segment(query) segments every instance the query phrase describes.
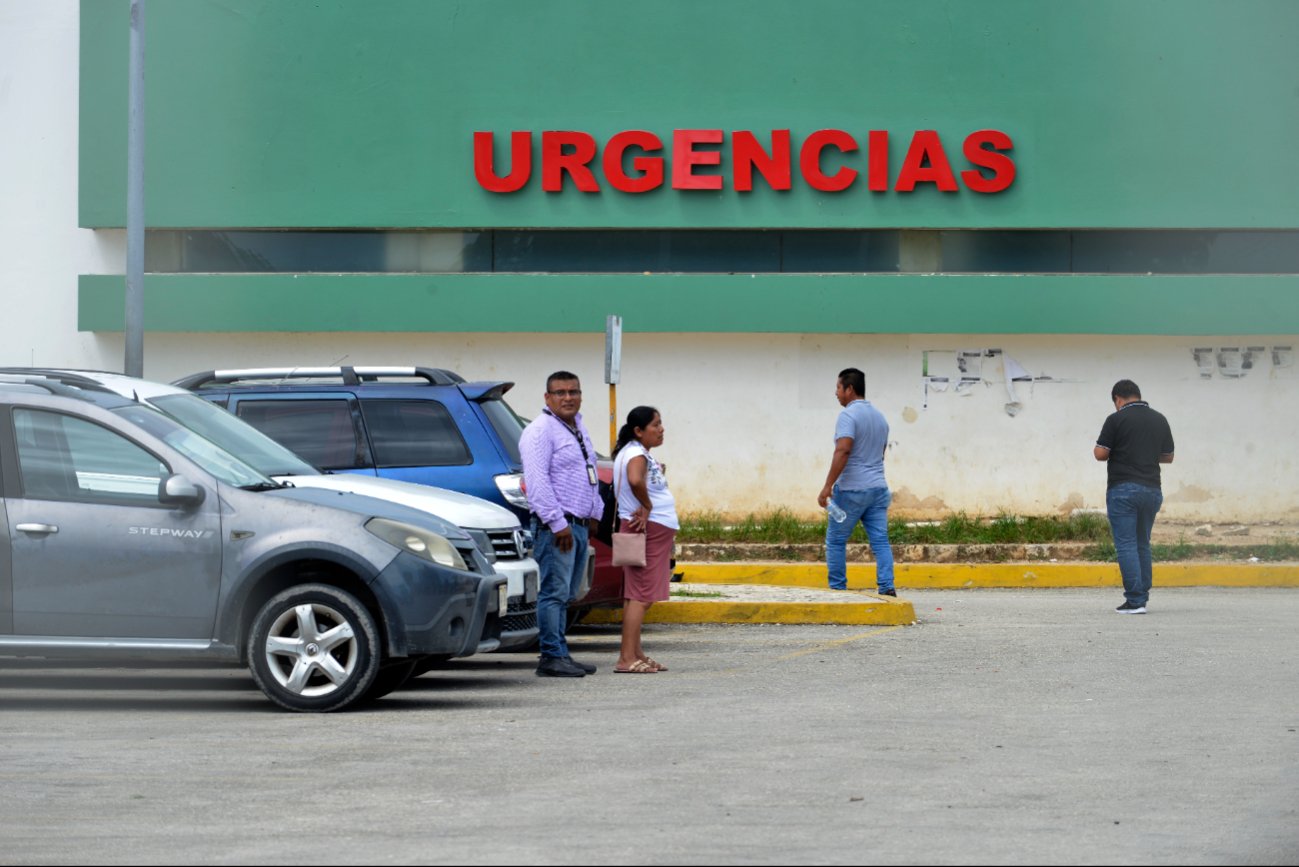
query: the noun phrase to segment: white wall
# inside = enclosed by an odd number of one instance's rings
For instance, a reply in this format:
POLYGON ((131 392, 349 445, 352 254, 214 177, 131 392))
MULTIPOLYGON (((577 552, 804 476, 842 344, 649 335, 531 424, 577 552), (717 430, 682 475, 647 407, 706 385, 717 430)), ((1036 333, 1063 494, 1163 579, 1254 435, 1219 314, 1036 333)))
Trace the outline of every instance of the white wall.
POLYGON ((79 11, 77 0, 47 0, 39 3, 0 0, 0 165, 0 290, 4 313, 0 317, 0 364, 47 364, 76 361, 89 366, 122 368, 122 338, 103 338, 76 330, 77 274, 82 273, 124 273, 124 232, 94 232, 77 228, 79 11))
MULTIPOLYGON (((1291 443, 1299 412, 1296 367, 1274 369, 1268 356, 1241 379, 1201 378, 1191 351, 1196 346, 1294 345, 1293 336, 1185 338, 1037 336, 644 335, 624 335, 623 381, 617 398, 621 416, 640 402, 659 407, 668 435, 661 451, 678 497, 686 508, 743 511, 781 506, 812 511, 830 459, 837 404, 832 393, 837 371, 858 365, 868 373, 867 396, 885 412, 892 429, 887 471, 897 506, 915 514, 948 512, 1043 514, 1104 507, 1105 467, 1092 459, 1092 445, 1111 406, 1109 390, 1117 379, 1134 378, 1151 404, 1169 417, 1177 444, 1177 461, 1164 469, 1165 517, 1222 521, 1292 519, 1299 513, 1299 450, 1291 443), (1022 410, 1010 417, 1000 357, 983 360, 983 381, 967 394, 925 392, 921 370, 923 350, 1000 349, 1033 374, 1054 380, 1014 384, 1022 410)), ((450 335, 170 335, 147 336, 146 375, 159 379, 231 365, 408 364, 449 367, 472 379, 508 379, 519 383, 508 398, 521 415, 535 415, 541 407, 545 376, 555 369, 571 369, 584 379, 584 417, 602 449, 608 441, 608 388, 603 383, 603 335, 458 334, 450 335)), ((931 353, 931 374, 942 364, 942 355, 931 353)))
MULTIPOLYGON (((1196 346, 1297 346, 1297 336, 1163 338, 1022 336, 630 335, 624 337, 624 378, 617 400, 622 413, 642 402, 662 409, 668 437, 661 453, 683 507, 743 511, 782 505, 811 512, 827 468, 837 404, 832 396, 836 372, 846 366, 862 367, 868 374, 868 397, 883 409, 893 429, 887 472, 899 507, 913 512, 1046 513, 1104 506, 1105 472, 1090 450, 1109 410, 1109 387, 1119 378, 1135 379, 1153 405, 1169 416, 1177 442, 1177 461, 1164 469, 1167 517, 1220 521, 1294 519, 1299 513, 1299 479, 1293 433, 1299 421, 1296 370, 1263 360, 1242 379, 1201 378, 1190 351, 1196 346), (1060 381, 1015 385, 1023 410, 1011 418, 999 358, 984 361, 984 380, 968 395, 925 393, 921 370, 923 351, 1000 348, 1032 373, 1060 381)), ((122 335, 99 336, 76 331, 76 275, 124 272, 124 233, 77 229, 77 115, 78 5, 76 0, 52 0, 36 4, 0 0, 0 179, 4 205, 0 206, 0 363, 122 368, 122 335)), ((608 439, 608 389, 602 385, 603 335, 147 334, 145 341, 145 376, 164 380, 202 369, 246 365, 417 364, 450 367, 471 378, 516 380, 510 401, 525 416, 538 412, 547 372, 568 368, 584 377, 587 422, 601 445, 608 439)), ((951 357, 931 355, 932 373, 951 357)))

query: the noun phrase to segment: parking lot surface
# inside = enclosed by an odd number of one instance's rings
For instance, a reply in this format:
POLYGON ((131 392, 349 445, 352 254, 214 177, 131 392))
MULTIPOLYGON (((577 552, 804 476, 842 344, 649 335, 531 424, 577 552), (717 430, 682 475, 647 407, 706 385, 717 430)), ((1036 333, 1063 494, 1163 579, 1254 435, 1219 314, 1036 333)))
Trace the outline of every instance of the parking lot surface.
POLYGON ((1290 589, 1156 589, 1148 616, 1116 616, 1117 590, 909 591, 920 623, 895 627, 664 625, 646 627, 646 650, 671 670, 653 675, 613 675, 617 627, 578 627, 571 641, 577 658, 601 665, 598 675, 578 680, 539 680, 531 655, 497 654, 457 661, 362 711, 316 716, 280 712, 257 691, 245 669, 80 669, 40 662, 0 661, 0 863, 911 863, 1295 863, 1299 858, 1299 592, 1290 589))

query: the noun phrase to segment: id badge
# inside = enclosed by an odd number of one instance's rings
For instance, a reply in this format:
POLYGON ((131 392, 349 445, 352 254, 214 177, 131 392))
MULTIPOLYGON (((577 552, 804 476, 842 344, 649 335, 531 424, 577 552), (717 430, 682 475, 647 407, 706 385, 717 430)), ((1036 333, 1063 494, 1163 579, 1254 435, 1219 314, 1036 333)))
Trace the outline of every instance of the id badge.
POLYGON ((589 483, 593 486, 598 485, 598 478, 596 468, 588 464, 587 467, 588 477, 589 483))

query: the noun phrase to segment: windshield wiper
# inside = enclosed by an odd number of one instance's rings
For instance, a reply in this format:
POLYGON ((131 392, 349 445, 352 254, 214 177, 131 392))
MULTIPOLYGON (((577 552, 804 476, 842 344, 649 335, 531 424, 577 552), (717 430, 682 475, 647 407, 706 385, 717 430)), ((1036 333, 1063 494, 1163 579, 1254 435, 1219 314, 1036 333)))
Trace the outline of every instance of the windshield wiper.
POLYGON ((239 486, 241 490, 257 492, 293 487, 291 484, 271 481, 267 482, 259 482, 251 484, 239 486))

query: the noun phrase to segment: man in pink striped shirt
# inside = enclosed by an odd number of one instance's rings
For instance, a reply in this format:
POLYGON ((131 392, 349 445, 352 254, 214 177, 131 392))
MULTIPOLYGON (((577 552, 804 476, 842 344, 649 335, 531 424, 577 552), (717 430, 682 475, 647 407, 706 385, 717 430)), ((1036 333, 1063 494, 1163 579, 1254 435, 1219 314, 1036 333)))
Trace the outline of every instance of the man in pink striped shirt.
POLYGON ((572 660, 565 638, 567 605, 574 600, 586 570, 589 534, 594 532, 604 508, 599 495, 595 447, 579 413, 582 393, 578 376, 567 371, 557 371, 546 380, 545 410, 524 429, 519 442, 526 494, 532 514, 533 554, 540 567, 541 577, 537 609, 541 656, 536 675, 554 677, 579 677, 595 673, 597 667, 572 660))

